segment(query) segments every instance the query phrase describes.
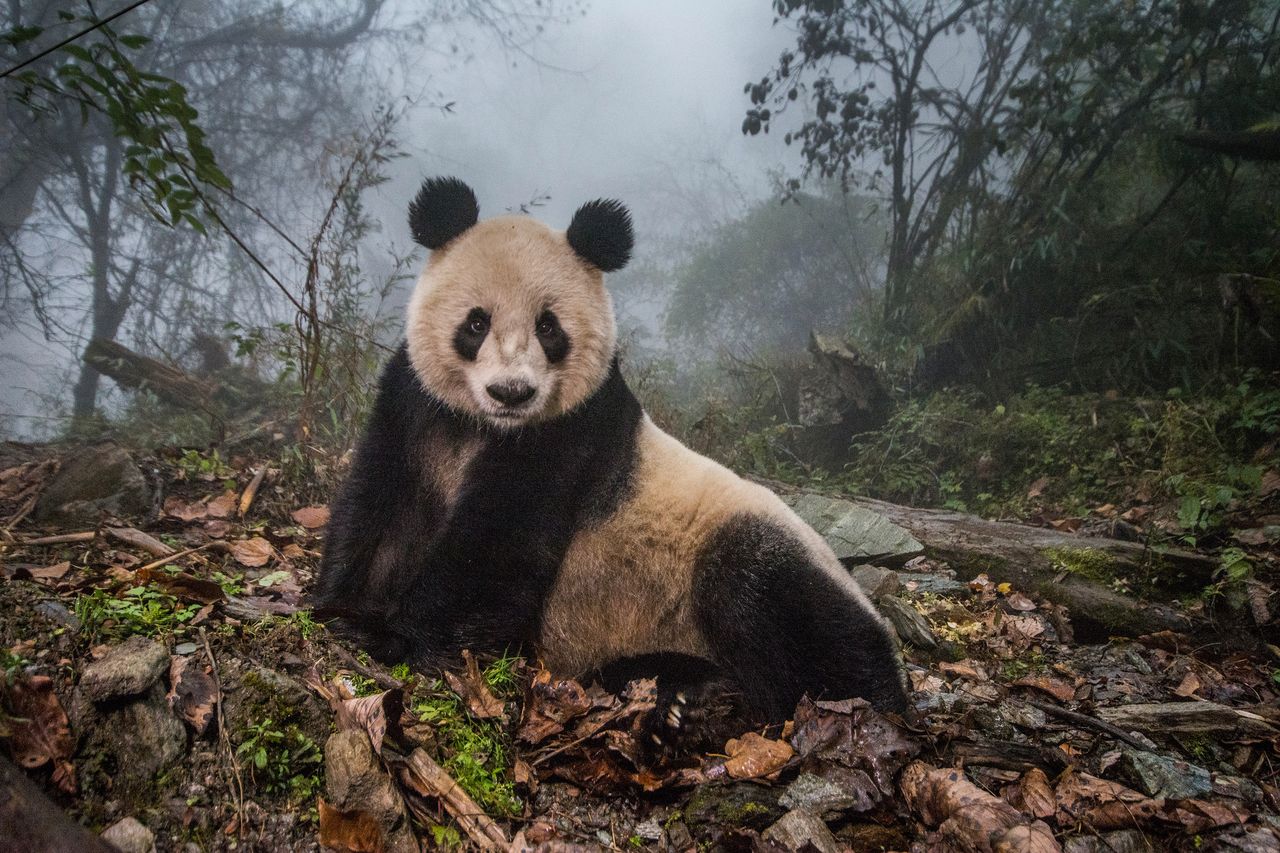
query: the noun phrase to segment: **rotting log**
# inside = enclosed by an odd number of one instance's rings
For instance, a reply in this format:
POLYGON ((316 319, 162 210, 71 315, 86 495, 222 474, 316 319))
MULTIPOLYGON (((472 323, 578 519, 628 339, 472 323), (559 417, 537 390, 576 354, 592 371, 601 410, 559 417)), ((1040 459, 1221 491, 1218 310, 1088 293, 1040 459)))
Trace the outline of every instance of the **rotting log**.
POLYGON ((189 409, 207 409, 214 397, 218 385, 189 375, 178 368, 133 351, 119 343, 102 338, 92 338, 81 357, 85 363, 125 388, 150 391, 162 400, 179 407, 189 409))
MULTIPOLYGON (((867 498, 847 497, 849 503, 876 513, 909 532, 931 557, 948 562, 965 581, 983 572, 995 583, 1007 582, 1024 591, 1038 593, 1047 600, 1065 606, 1079 639, 1094 640, 1113 635, 1134 636, 1166 630, 1201 633, 1210 627, 1207 622, 1164 604, 1140 600, 1115 590, 1109 580, 1151 578, 1182 590, 1201 588, 1210 582, 1219 565, 1214 558, 1187 550, 1071 533, 1009 522, 993 521, 949 510, 914 508, 867 498), (1096 569, 1101 563, 1105 572, 1083 571, 1072 565, 1076 558, 1096 569)), ((782 494, 809 491, 773 481, 761 482, 782 494)))

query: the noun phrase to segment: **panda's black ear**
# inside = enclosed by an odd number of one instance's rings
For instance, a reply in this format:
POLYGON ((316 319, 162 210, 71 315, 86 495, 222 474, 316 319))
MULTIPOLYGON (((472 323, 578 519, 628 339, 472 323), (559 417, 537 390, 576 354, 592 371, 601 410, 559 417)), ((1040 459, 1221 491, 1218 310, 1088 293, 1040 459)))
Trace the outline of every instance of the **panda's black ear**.
POLYGON ((629 261, 634 242, 631 218, 625 206, 620 201, 609 199, 599 199, 585 204, 576 212, 566 232, 566 237, 570 245, 579 256, 603 272, 611 272, 623 268, 629 261))
POLYGON ((416 197, 409 205, 409 225, 415 241, 432 250, 439 249, 477 223, 479 214, 478 202, 471 188, 459 179, 451 177, 434 177, 426 180, 416 197))

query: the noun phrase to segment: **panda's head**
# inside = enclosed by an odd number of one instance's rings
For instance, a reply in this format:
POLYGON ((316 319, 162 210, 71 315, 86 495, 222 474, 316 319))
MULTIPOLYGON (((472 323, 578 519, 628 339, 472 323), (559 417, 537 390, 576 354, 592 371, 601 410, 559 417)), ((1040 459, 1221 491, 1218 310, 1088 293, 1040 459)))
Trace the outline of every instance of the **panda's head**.
POLYGON ((409 302, 406 334, 411 362, 424 387, 451 407, 505 430, 560 416, 575 408, 599 388, 609 373, 616 343, 616 325, 602 273, 622 268, 629 258, 633 240, 629 214, 618 201, 598 200, 581 206, 563 233, 524 216, 502 216, 478 222, 478 204, 470 187, 455 178, 428 179, 408 209, 414 240, 433 251, 409 302))

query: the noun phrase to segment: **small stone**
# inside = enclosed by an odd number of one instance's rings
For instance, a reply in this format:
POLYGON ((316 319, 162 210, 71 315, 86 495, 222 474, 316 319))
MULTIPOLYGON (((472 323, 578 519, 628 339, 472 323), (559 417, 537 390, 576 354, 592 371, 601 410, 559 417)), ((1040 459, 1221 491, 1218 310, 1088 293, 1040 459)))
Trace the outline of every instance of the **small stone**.
POLYGON ((120 820, 106 829, 101 834, 101 838, 115 847, 123 853, 155 853, 156 849, 154 833, 133 817, 129 816, 120 820))
POLYGON ((790 810, 799 809, 826 819, 831 819, 859 804, 858 800, 830 781, 810 773, 802 773, 786 789, 779 801, 779 805, 790 810))
POLYGON ((78 631, 81 624, 79 619, 66 607, 59 602, 51 600, 44 600, 34 606, 35 612, 50 620, 66 627, 73 631, 78 631))
POLYGON ((915 573, 910 576, 906 585, 911 593, 928 593, 951 597, 969 597, 972 593, 967 583, 957 580, 953 577, 936 573, 915 573))
POLYGON ((193 654, 198 648, 196 644, 192 642, 182 642, 174 646, 174 654, 183 656, 193 654))
POLYGON ((937 647, 937 641, 927 621, 914 607, 904 600, 895 596, 886 596, 877 602, 880 611, 895 628, 902 643, 925 649, 933 649, 937 647))
POLYGON ((895 571, 867 564, 861 564, 850 570, 851 575, 868 597, 875 601, 884 596, 897 594, 901 586, 899 578, 895 571))
POLYGON ((331 806, 342 811, 359 811, 368 815, 382 829, 383 849, 389 853, 418 850, 404 802, 393 781, 374 755, 365 732, 348 730, 331 734, 325 746, 326 789, 331 806))
POLYGON ((1125 765, 1138 790, 1151 797, 1173 799, 1190 799, 1210 793, 1213 789, 1212 781, 1208 770, 1183 760, 1147 751, 1126 748, 1121 750, 1125 765))
POLYGON ((82 674, 79 686, 88 698, 100 703, 143 693, 156 683, 168 667, 169 657, 167 650, 161 643, 145 637, 134 636, 112 649, 101 659, 87 666, 82 674))
POLYGON ((651 841, 657 841, 662 837, 663 829, 656 819, 651 818, 637 824, 634 829, 634 834, 642 840, 651 841))
POLYGON ((815 816, 800 809, 793 809, 762 833, 763 840, 777 842, 786 850, 800 850, 809 844, 820 853, 839 853, 841 847, 825 824, 815 816))

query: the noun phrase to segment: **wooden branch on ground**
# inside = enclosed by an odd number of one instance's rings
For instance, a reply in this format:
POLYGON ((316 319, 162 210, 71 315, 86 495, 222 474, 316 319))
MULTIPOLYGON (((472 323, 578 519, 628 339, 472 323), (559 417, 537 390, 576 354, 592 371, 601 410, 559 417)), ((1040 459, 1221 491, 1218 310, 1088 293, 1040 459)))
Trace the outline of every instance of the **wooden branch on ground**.
POLYGON ((423 796, 435 798, 456 821, 473 843, 483 850, 507 850, 511 843, 503 831, 461 788, 452 777, 419 747, 406 760, 401 772, 402 777, 409 786, 423 796))

